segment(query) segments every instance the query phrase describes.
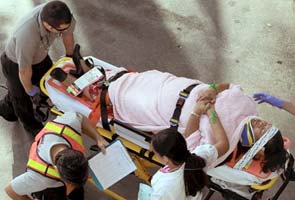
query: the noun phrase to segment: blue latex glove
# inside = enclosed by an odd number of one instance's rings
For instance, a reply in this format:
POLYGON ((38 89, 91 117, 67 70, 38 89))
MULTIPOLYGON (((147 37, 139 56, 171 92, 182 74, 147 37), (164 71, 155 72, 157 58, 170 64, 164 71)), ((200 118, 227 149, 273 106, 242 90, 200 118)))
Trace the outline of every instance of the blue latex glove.
POLYGON ((30 97, 34 105, 37 105, 35 106, 39 105, 42 99, 40 95, 41 95, 40 90, 37 86, 33 85, 32 88, 32 90, 31 91, 27 93, 30 97))
POLYGON ((40 93, 40 90, 37 86, 33 85, 32 88, 33 89, 29 92, 27 92, 28 95, 32 97, 35 96, 35 95, 40 93))
POLYGON ((267 103, 271 104, 273 106, 280 108, 282 108, 284 101, 280 99, 266 93, 255 93, 253 96, 255 101, 258 101, 258 104, 266 102, 267 103))

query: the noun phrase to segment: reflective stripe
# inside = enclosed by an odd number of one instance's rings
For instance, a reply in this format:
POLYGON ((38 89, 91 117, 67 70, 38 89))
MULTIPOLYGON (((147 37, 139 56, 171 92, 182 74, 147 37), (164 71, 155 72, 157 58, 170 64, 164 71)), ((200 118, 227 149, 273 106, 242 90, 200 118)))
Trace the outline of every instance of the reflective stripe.
POLYGON ((56 171, 53 167, 49 167, 47 173, 47 175, 51 175, 52 176, 60 179, 60 175, 57 170, 56 171))
MULTIPOLYGON (((28 166, 33 169, 37 170, 37 171, 45 173, 47 167, 48 166, 38 162, 31 159, 30 158, 27 164, 27 166, 28 166)), ((49 167, 46 175, 49 175, 55 178, 56 178, 60 179, 60 175, 59 174, 54 168, 50 167, 49 167)))
POLYGON ((61 127, 56 124, 54 124, 50 122, 46 123, 46 124, 44 128, 52 131, 56 133, 59 133, 60 134, 62 130, 62 127, 61 127))
POLYGON ((67 140, 73 149, 82 152, 84 155, 85 151, 82 138, 80 134, 70 127, 66 125, 60 124, 53 122, 48 122, 45 126, 38 134, 35 139, 35 140, 31 147, 30 152, 29 161, 28 159, 27 167, 49 178, 60 180, 60 175, 58 171, 51 165, 47 163, 40 158, 37 153, 38 144, 41 139, 45 134, 50 134, 52 131, 52 134, 56 134, 63 138, 67 140))
MULTIPOLYGON (((65 134, 74 140, 79 144, 82 146, 83 146, 82 137, 70 128, 69 128, 65 126, 65 130, 64 128, 63 134, 65 134)), ((61 134, 61 132, 63 128, 56 124, 50 122, 45 125, 45 128, 56 133, 61 134)), ((63 126, 62 124, 61 126, 63 126)))
POLYGON ((76 141, 79 145, 83 146, 82 137, 76 133, 71 130, 73 129, 71 129, 67 127, 66 127, 63 132, 65 134, 69 137, 76 141))

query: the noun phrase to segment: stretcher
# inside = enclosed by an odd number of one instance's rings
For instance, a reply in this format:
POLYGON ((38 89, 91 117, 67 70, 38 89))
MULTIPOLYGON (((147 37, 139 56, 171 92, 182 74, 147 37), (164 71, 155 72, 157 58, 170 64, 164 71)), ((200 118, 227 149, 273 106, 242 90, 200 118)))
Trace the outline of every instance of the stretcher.
MULTIPOLYGON (((67 72, 75 67, 71 58, 62 58, 54 64, 52 68, 45 74, 41 80, 40 85, 42 92, 48 96, 54 96, 58 98, 54 99, 51 99, 55 107, 50 110, 56 115, 60 115, 65 111, 74 110, 81 113, 89 118, 92 122, 96 124, 97 129, 101 134, 105 138, 109 141, 112 141, 116 139, 120 139, 129 152, 133 160, 137 166, 137 169, 134 173, 136 176, 147 183, 150 183, 151 175, 148 170, 148 168, 154 167, 158 168, 162 166, 153 153, 149 149, 149 142, 151 138, 151 134, 135 129, 126 125, 115 119, 112 119, 111 110, 109 111, 111 130, 106 130, 102 128, 102 125, 99 120, 101 114, 99 98, 94 101, 90 101, 83 97, 75 97, 67 92, 65 87, 51 78, 49 74, 57 67, 61 67, 67 72)), ((279 176, 276 177, 264 183, 257 185, 253 184, 245 186, 247 190, 251 191, 251 195, 247 196, 228 188, 224 188, 216 182, 212 181, 212 177, 210 177, 209 192, 205 197, 205 199, 210 199, 214 192, 217 191, 227 198, 240 199, 259 199, 265 190, 270 189, 275 183, 279 176)), ((286 164, 286 170, 279 175, 283 178, 283 183, 275 195, 272 199, 277 199, 287 185, 289 181, 294 181, 295 177, 293 168, 294 162, 293 156, 290 154, 289 160, 286 164)), ((118 67, 112 65, 101 60, 91 57, 94 60, 94 64, 102 67, 107 70, 118 70, 118 67)), ((115 199, 123 199, 125 198, 109 190, 103 191, 115 199)))

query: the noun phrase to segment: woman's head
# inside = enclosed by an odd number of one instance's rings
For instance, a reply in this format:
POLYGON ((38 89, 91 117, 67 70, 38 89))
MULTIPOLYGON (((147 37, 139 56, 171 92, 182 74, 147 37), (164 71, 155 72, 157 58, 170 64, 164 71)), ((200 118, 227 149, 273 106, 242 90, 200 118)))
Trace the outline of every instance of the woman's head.
POLYGON ((249 147, 253 146, 253 145, 257 140, 261 138, 261 137, 272 125, 264 120, 260 119, 262 118, 255 117, 251 117, 245 124, 243 130, 242 129, 241 142, 242 146, 249 147))
POLYGON ((76 150, 72 149, 66 149, 61 151, 56 155, 55 160, 55 165, 61 177, 61 178, 64 182, 76 185, 77 187, 81 186, 87 181, 88 175, 88 161, 85 157, 84 154, 76 150))
MULTIPOLYGON (((279 130, 277 130, 276 134, 264 145, 263 152, 264 159, 263 166, 263 170, 264 172, 271 171, 275 171, 283 167, 286 161, 287 157, 287 152, 284 148, 284 142, 281 134, 279 130)), ((260 118, 256 117, 253 117, 249 119, 249 120, 245 125, 242 133, 241 142, 242 146, 250 147, 264 135, 272 128, 272 125, 266 121, 260 118)))
POLYGON ((259 118, 254 118, 252 119, 251 120, 251 126, 254 133, 255 139, 256 141, 262 137, 272 126, 273 125, 264 120, 259 118))
POLYGON ((165 157, 171 160, 174 165, 180 165, 184 163, 185 161, 185 157, 188 151, 187 149, 186 142, 182 135, 175 130, 173 129, 166 129, 162 131, 161 131, 152 138, 152 143, 151 141, 152 148, 156 155, 161 161, 164 164, 166 164, 164 160, 164 156, 165 157))
POLYGON ((204 160, 200 157, 194 154, 191 154, 187 149, 186 142, 184 138, 177 130, 173 129, 166 129, 162 131, 153 136, 151 144, 152 148, 156 155, 164 164, 166 164, 165 160, 169 159, 174 165, 179 166, 185 163, 184 170, 184 179, 186 195, 196 196, 194 195, 203 188, 207 182, 207 177, 203 170, 206 164, 204 160))

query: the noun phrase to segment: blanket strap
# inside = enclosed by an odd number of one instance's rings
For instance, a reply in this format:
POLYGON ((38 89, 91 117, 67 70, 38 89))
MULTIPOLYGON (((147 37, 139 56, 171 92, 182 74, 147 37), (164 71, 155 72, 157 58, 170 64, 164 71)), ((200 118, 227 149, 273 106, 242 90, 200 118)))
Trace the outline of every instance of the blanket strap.
POLYGON ((129 72, 127 71, 121 71, 112 77, 108 80, 106 80, 104 84, 101 87, 100 102, 101 116, 101 120, 103 128, 107 130, 111 131, 111 129, 109 125, 108 118, 107 106, 106 101, 106 96, 108 89, 110 83, 117 80, 119 78, 124 74, 129 72))
POLYGON ((182 108, 186 100, 189 96, 190 93, 195 86, 200 85, 198 84, 192 84, 183 90, 179 93, 179 97, 176 103, 176 106, 173 114, 171 119, 170 120, 170 128, 177 129, 178 129, 179 119, 181 114, 182 108))

